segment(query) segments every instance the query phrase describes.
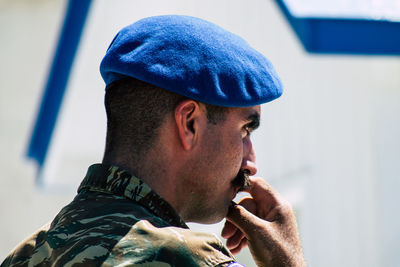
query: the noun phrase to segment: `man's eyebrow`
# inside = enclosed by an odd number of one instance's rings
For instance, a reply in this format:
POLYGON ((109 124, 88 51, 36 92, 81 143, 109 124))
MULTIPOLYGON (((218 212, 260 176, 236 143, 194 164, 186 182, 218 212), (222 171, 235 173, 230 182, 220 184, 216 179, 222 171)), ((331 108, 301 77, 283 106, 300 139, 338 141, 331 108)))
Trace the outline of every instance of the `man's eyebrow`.
POLYGON ((260 123, 260 114, 257 112, 255 112, 247 117, 247 121, 249 121, 249 124, 248 122, 247 127, 252 129, 253 131, 257 129, 259 127, 260 123))

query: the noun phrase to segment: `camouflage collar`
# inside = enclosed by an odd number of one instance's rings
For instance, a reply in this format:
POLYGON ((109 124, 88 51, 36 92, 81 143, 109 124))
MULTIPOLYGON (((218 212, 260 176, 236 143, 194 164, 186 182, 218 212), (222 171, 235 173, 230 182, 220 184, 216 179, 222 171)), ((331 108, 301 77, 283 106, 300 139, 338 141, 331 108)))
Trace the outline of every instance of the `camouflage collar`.
POLYGON ((91 191, 102 192, 108 194, 112 194, 125 197, 138 203, 151 211, 156 215, 170 224, 170 225, 185 228, 189 228, 175 211, 169 203, 168 203, 153 191, 152 191, 150 187, 142 181, 124 170, 116 166, 109 166, 102 164, 94 164, 89 167, 87 174, 78 189, 78 193, 85 189, 91 191))

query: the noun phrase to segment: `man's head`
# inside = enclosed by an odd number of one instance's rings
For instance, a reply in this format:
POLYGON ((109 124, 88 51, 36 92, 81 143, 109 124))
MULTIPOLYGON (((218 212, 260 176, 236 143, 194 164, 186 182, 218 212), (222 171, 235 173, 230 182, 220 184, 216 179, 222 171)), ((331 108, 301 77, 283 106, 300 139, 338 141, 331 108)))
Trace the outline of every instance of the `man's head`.
POLYGON ((182 215, 187 220, 208 223, 218 221, 225 215, 230 202, 237 192, 245 188, 248 182, 247 176, 256 174, 255 155, 250 139, 250 132, 259 126, 260 106, 237 108, 220 107, 196 101, 165 90, 133 78, 125 78, 108 86, 105 99, 108 122, 106 148, 104 161, 123 166, 135 171, 142 172, 141 168, 144 160, 151 165, 157 165, 163 168, 166 162, 170 162, 168 167, 177 168, 175 175, 180 184, 176 186, 176 193, 187 193, 189 197, 185 199, 189 207, 196 207, 196 209, 183 208, 182 215), (168 135, 168 141, 162 138, 168 135))
MULTIPOLYGON (((156 139, 161 125, 167 116, 171 116, 179 103, 188 98, 131 77, 126 77, 107 86, 105 98, 105 104, 107 116, 107 134, 105 154, 105 158, 119 158, 124 157, 124 161, 139 162, 152 146, 156 139)), ((205 106, 207 119, 210 125, 217 125, 225 120, 229 108, 202 103, 205 106)))
POLYGON ((256 174, 255 155, 249 133, 259 125, 260 104, 270 101, 280 96, 282 92, 281 83, 272 66, 266 58, 249 46, 243 39, 213 24, 200 19, 184 16, 161 16, 143 19, 121 30, 110 45, 100 67, 101 73, 106 83, 106 105, 108 120, 107 142, 104 162, 121 164, 121 167, 134 166, 131 170, 146 182, 171 204, 185 220, 207 223, 219 221, 225 216, 230 202, 237 192, 245 186, 247 176, 256 174))

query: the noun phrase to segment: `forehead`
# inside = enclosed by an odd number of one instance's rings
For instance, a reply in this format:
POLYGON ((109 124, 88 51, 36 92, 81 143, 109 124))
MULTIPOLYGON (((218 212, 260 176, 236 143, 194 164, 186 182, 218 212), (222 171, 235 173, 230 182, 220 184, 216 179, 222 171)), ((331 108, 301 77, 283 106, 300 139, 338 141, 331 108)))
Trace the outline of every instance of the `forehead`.
POLYGON ((228 109, 230 110, 229 114, 231 119, 242 121, 245 121, 254 118, 258 118, 259 120, 261 113, 261 106, 259 105, 255 106, 247 107, 238 107, 228 109))

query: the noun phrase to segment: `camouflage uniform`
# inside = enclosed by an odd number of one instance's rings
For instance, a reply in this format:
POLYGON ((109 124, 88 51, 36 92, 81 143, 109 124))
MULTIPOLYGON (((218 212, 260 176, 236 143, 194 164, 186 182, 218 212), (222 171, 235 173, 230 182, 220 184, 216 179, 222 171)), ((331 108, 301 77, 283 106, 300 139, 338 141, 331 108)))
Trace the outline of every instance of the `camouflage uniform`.
POLYGON ((209 234, 191 231, 169 204, 154 192, 140 180, 118 167, 111 167, 100 164, 90 166, 87 174, 78 190, 78 194, 72 202, 61 210, 51 224, 45 226, 19 245, 5 260, 1 266, 144 266, 242 266, 235 263, 233 257, 216 236, 209 234))

